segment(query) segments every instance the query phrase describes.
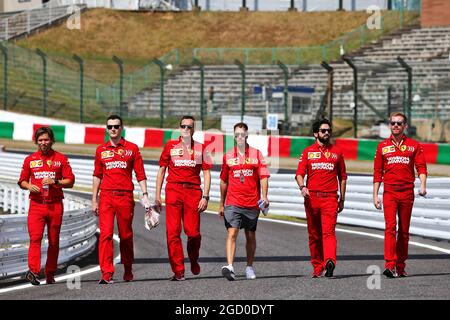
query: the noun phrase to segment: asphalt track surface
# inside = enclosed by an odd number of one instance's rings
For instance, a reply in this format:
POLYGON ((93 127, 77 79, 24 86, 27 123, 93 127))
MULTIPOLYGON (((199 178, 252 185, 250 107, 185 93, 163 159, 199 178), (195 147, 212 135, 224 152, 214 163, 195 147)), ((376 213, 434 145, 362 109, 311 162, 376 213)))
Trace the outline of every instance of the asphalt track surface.
MULTIPOLYGON (((100 271, 92 272, 81 277, 80 289, 69 289, 67 283, 74 280, 62 280, 53 285, 44 285, 0 293, 0 300, 18 299, 23 300, 55 299, 72 300, 144 299, 149 300, 216 300, 265 299, 278 300, 307 299, 363 299, 450 299, 450 244, 446 241, 436 241, 412 236, 410 240, 446 249, 447 253, 410 244, 409 259, 407 263, 408 278, 387 279, 383 276, 373 275, 374 271, 383 271, 383 239, 341 231, 337 231, 338 247, 337 267, 333 278, 312 279, 306 227, 301 224, 292 224, 280 223, 260 219, 257 232, 257 248, 254 268, 258 279, 248 281, 245 277, 245 234, 241 232, 238 238, 235 266, 237 281, 230 282, 221 276, 221 268, 225 263, 225 241, 226 231, 222 220, 215 214, 203 213, 201 219, 202 243, 199 261, 202 269, 200 275, 192 276, 186 252, 186 236, 182 236, 185 252, 186 281, 180 282, 168 281, 172 274, 169 263, 166 246, 165 221, 163 213, 160 226, 148 232, 143 225, 144 210, 137 203, 133 223, 135 256, 134 271, 135 281, 127 283, 122 280, 123 267, 120 263, 116 265, 113 285, 99 285, 100 271)), ((98 266, 97 250, 87 257, 73 264, 85 270, 98 266)), ((338 225, 338 229, 362 232, 382 236, 384 231, 338 225)), ((0 284, 0 290, 27 283, 23 280, 10 280, 0 284)), ((66 275, 66 268, 59 270, 59 275, 66 275)), ((115 257, 118 253, 118 244, 115 243, 115 257)))

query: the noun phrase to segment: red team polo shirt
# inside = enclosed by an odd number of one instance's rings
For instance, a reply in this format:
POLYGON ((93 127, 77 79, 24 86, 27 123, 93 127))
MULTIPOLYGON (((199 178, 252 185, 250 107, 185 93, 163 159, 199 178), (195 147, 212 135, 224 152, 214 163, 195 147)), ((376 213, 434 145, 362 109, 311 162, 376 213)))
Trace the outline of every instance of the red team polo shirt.
POLYGON ((263 157, 260 151, 247 145, 244 157, 238 154, 237 147, 235 147, 230 151, 224 155, 220 179, 228 184, 226 199, 226 205, 231 205, 246 208, 259 209, 257 202, 260 198, 260 179, 271 177, 263 157))
POLYGON ((95 156, 93 177, 95 176, 102 180, 100 186, 100 190, 117 190, 134 191, 134 185, 132 179, 132 171, 135 171, 137 181, 146 180, 146 176, 143 163, 143 160, 137 145, 122 138, 116 147, 112 146, 110 141, 107 142, 97 147, 95 156))
MULTIPOLYGON (((73 173, 68 160, 67 157, 57 151, 51 150, 48 155, 43 155, 40 150, 25 158, 18 183, 19 185, 23 180, 37 186, 42 190, 42 180, 47 177, 49 177, 55 180, 70 179, 75 182, 75 177, 73 173)), ((62 188, 58 185, 51 185, 49 189, 49 197, 54 201, 64 198, 62 188)), ((40 193, 30 193, 29 197, 31 200, 42 201, 43 199, 40 193)))
POLYGON ((209 155, 205 153, 205 148, 203 144, 193 141, 190 152, 182 142, 181 137, 177 140, 169 140, 166 144, 160 157, 159 166, 168 168, 168 175, 166 179, 167 183, 190 183, 198 185, 201 185, 200 172, 202 170, 211 170, 213 163, 209 155))
POLYGON ((310 191, 317 192, 338 192, 338 182, 336 177, 338 177, 339 181, 347 180, 346 169, 342 151, 339 147, 331 144, 321 147, 316 141, 316 143, 305 148, 300 158, 296 175, 307 176, 307 187, 310 191))
POLYGON ((423 174, 427 175, 427 169, 423 149, 420 143, 403 135, 401 143, 397 146, 394 144, 392 134, 391 137, 379 143, 376 152, 374 162, 374 177, 373 182, 382 182, 386 185, 404 189, 413 188, 415 179, 414 166, 417 168, 418 175, 423 174))

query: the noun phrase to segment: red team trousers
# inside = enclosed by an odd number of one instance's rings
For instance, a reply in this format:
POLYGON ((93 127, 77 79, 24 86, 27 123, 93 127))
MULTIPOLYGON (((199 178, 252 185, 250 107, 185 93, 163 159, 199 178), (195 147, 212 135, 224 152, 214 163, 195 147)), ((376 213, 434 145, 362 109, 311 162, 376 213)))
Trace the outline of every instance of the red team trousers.
POLYGON ((414 189, 400 190, 394 190, 389 187, 389 185, 384 186, 383 200, 385 223, 385 241, 384 245, 385 259, 385 268, 393 269, 396 268, 398 272, 403 272, 405 268, 405 262, 408 256, 409 229, 414 199, 414 189), (397 213, 398 212, 398 234, 396 238, 396 227, 397 223, 396 219, 397 213))
POLYGON ((30 204, 27 222, 30 241, 28 256, 28 262, 29 270, 36 274, 40 274, 41 264, 41 243, 43 236, 45 226, 47 225, 48 241, 47 259, 45 267, 45 276, 53 276, 57 269, 57 265, 59 250, 59 238, 63 214, 63 204, 61 199, 51 203, 44 203, 30 199, 30 204))
POLYGON ((112 276, 114 272, 113 255, 113 242, 114 220, 115 215, 117 215, 117 223, 119 232, 121 261, 125 267, 131 267, 134 260, 133 239, 133 235, 132 224, 135 204, 132 191, 115 191, 101 190, 100 194, 99 209, 99 227, 101 231, 99 241, 99 262, 101 271, 104 276, 112 276))
POLYGON ((183 222, 184 231, 187 236, 187 250, 189 258, 191 262, 198 260, 201 242, 200 225, 200 214, 198 211, 198 206, 202 196, 202 191, 199 185, 184 183, 172 183, 168 182, 165 190, 166 214, 166 232, 169 258, 172 270, 177 276, 183 276, 185 271, 184 262, 184 256, 181 238, 180 236, 183 222))
POLYGON ((305 209, 306 213, 309 238, 309 245, 311 256, 311 263, 314 269, 314 271, 319 273, 324 269, 326 261, 330 258, 336 266, 336 252, 337 242, 335 234, 335 228, 337 220, 338 202, 338 197, 336 193, 323 193, 310 191, 310 197, 305 198, 305 209))

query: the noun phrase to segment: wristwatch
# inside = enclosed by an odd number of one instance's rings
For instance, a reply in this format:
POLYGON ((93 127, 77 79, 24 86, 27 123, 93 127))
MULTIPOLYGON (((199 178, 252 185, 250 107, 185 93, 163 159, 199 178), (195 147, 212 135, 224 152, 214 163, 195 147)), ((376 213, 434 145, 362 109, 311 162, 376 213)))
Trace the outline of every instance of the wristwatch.
POLYGON ((210 199, 209 195, 203 195, 202 198, 207 200, 208 202, 210 199))
POLYGON ((147 195, 148 197, 148 192, 144 192, 142 195, 144 196, 147 195))
POLYGON ((307 186, 303 185, 298 188, 301 190, 307 186))
POLYGON ((54 181, 54 185, 59 185, 59 182, 56 178, 54 181))

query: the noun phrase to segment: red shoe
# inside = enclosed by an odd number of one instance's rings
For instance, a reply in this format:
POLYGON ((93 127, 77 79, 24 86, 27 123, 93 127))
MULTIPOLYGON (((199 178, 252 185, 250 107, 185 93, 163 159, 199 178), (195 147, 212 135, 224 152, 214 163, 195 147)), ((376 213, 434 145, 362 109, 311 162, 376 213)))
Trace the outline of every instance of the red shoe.
POLYGON ((201 269, 199 264, 198 261, 191 261, 191 271, 193 275, 198 275, 200 273, 201 269))
POLYGON ((127 282, 129 282, 133 281, 134 277, 132 271, 132 267, 130 266, 126 266, 124 267, 125 271, 123 276, 123 280, 127 282))

